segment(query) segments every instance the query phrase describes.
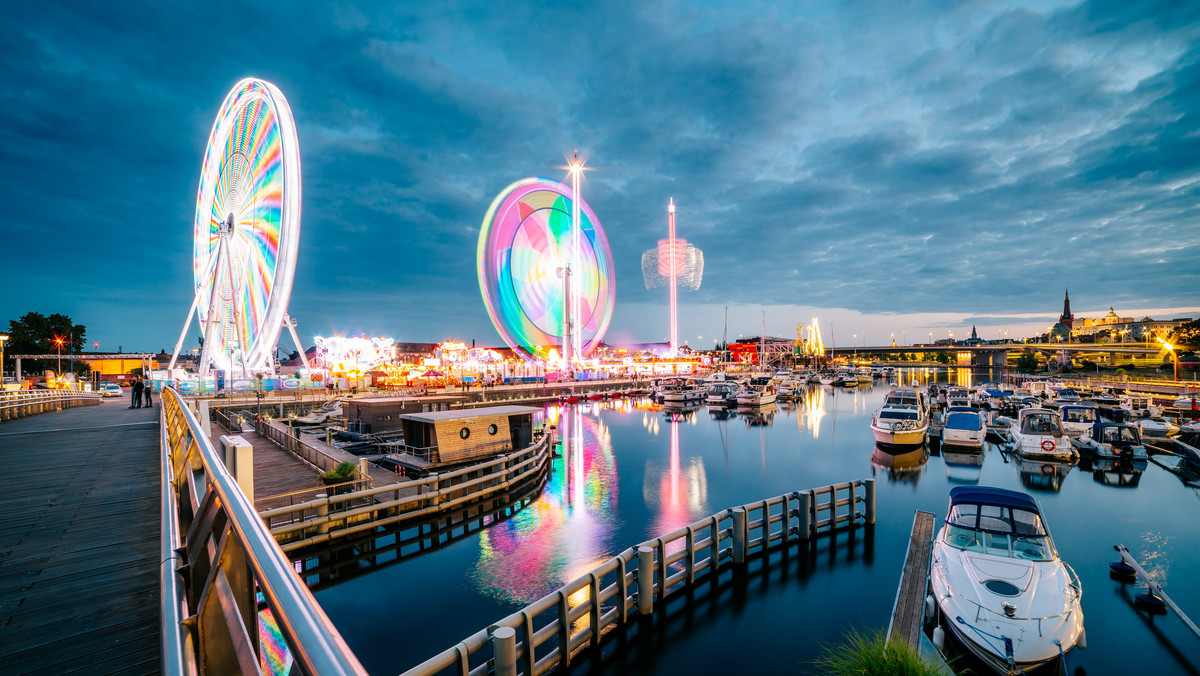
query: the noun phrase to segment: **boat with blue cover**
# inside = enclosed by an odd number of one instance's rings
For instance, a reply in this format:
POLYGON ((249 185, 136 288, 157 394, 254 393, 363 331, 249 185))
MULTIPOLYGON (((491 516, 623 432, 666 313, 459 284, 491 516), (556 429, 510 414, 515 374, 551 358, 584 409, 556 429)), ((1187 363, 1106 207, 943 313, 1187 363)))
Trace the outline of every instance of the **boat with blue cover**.
POLYGON ((933 545, 930 572, 931 597, 927 600, 927 612, 937 615, 941 626, 947 627, 963 646, 1000 674, 1015 675, 1058 659, 1084 640, 1084 622, 1080 603, 1082 592, 1078 576, 1059 556, 1046 526, 1040 504, 1025 493, 992 487, 962 486, 951 489, 946 520, 933 545))

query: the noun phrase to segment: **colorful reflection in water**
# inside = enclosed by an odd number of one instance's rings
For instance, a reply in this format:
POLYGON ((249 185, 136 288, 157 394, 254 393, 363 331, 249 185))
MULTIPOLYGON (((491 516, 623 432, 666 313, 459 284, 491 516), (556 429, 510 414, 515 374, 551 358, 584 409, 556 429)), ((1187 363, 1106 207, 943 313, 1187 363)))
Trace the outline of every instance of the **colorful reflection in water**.
POLYGON ((802 394, 801 401, 801 407, 797 422, 800 430, 811 432, 814 440, 819 439, 821 423, 826 415, 827 407, 826 397, 828 393, 823 386, 808 387, 802 394))
POLYGON ((480 555, 469 575, 474 587, 482 593, 502 601, 523 604, 531 603, 607 560, 618 547, 613 541, 618 490, 616 460, 607 428, 599 415, 599 406, 575 406, 562 411, 552 406, 547 419, 557 422, 562 456, 554 460, 552 474, 542 496, 510 519, 493 525, 480 533, 480 555))
MULTIPOLYGON (((271 610, 266 607, 259 612, 258 628, 260 649, 260 668, 263 674, 270 674, 280 676, 289 674, 294 660, 271 610)), ((261 592, 256 592, 258 604, 263 603, 264 599, 261 592)))
MULTIPOLYGON (((694 425, 696 419, 694 413, 668 412, 663 415, 670 435, 667 463, 665 467, 659 462, 648 458, 645 464, 643 487, 643 499, 654 515, 652 530, 653 536, 664 535, 687 525, 709 514, 707 478, 703 458, 699 456, 692 456, 687 459, 686 466, 680 460, 680 426, 689 421, 694 425)), ((671 544, 682 546, 682 540, 671 544)))

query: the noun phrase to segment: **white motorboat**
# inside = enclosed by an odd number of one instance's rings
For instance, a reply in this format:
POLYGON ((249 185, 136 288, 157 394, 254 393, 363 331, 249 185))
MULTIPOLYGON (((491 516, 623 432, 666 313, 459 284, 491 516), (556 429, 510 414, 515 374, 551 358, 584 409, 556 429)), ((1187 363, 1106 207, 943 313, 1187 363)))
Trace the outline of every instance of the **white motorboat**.
POLYGON ((1017 419, 1012 422, 1009 430, 1016 452, 1032 458, 1072 459, 1074 451, 1057 411, 1041 408, 1030 408, 1019 411, 1017 419))
POLYGON ((1059 410, 1063 426, 1069 436, 1078 438, 1090 431, 1097 420, 1097 408, 1093 406, 1073 405, 1063 405, 1059 410))
POLYGON ((942 447, 948 447, 969 448, 982 450, 987 430, 982 414, 974 408, 960 407, 952 407, 947 410, 942 431, 942 447))
POLYGON ((324 424, 334 418, 340 418, 343 414, 343 401, 339 398, 328 400, 326 403, 307 414, 296 418, 292 420, 292 424, 296 426, 308 426, 324 424))
POLYGON ((974 485, 979 483, 985 456, 981 450, 965 449, 959 449, 951 450, 943 447, 942 457, 946 470, 947 480, 953 484, 963 484, 974 485))
POLYGON ((730 396, 738 389, 737 383, 733 381, 719 381, 710 383, 707 389, 706 396, 706 403, 713 405, 726 405, 730 396))
POLYGON ((954 407, 964 407, 971 406, 969 394, 967 389, 962 387, 947 387, 945 390, 945 405, 947 408, 954 407))
POLYGON ((1131 418, 1148 417, 1153 417, 1161 414, 1160 409, 1153 405, 1153 400, 1151 396, 1129 395, 1120 396, 1120 408, 1125 410, 1131 418))
POLYGON ((911 388, 897 388, 890 391, 885 398, 883 406, 875 412, 870 423, 873 434, 877 443, 886 446, 918 446, 925 443, 930 422, 928 401, 924 392, 911 388))
POLYGON ((1200 409, 1200 392, 1190 392, 1179 396, 1172 404, 1172 407, 1177 408, 1193 410, 1200 409))
POLYGON ((838 377, 833 371, 823 371, 818 376, 818 382, 823 385, 833 385, 838 377))
POLYGON ((999 488, 966 486, 951 489, 947 517, 932 547, 929 606, 936 605, 941 621, 961 644, 1002 675, 1014 676, 1059 658, 1084 640, 1084 621, 1080 603, 1082 591, 1078 576, 1057 554, 1038 503, 1027 494, 999 488))
POLYGON ((1137 423, 1141 436, 1162 438, 1179 433, 1180 427, 1165 419, 1155 416, 1156 417, 1141 418, 1137 423))
POLYGON ((665 383, 661 391, 663 403, 677 405, 704 401, 707 395, 705 390, 688 380, 681 379, 665 383))
POLYGON ((775 403, 777 396, 777 390, 775 385, 769 383, 757 385, 752 383, 747 385, 736 394, 737 406, 763 406, 775 403))

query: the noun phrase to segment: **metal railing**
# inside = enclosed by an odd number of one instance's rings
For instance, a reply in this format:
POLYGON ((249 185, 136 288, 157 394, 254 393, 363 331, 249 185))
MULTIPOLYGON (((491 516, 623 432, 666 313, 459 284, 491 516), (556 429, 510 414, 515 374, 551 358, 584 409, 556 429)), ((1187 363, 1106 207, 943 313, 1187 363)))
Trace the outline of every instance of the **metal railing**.
POLYGON ((66 389, 54 389, 52 390, 22 390, 0 391, 0 422, 7 421, 51 411, 85 405, 98 405, 103 397, 100 393, 66 389))
MULTIPOLYGON (((354 457, 349 454, 341 458, 331 455, 312 443, 301 439, 299 428, 291 428, 292 433, 289 434, 289 428, 277 421, 259 420, 254 426, 258 436, 271 440, 286 451, 300 458, 322 472, 331 472, 342 462, 349 460, 354 457)), ((370 476, 363 472, 359 466, 355 468, 354 481, 372 482, 370 476)), ((314 440, 323 445, 319 440, 314 440)))
POLYGON ((532 445, 516 453, 500 456, 493 460, 442 474, 434 473, 422 479, 335 495, 330 495, 305 502, 266 510, 259 514, 284 551, 290 551, 372 529, 420 519, 478 501, 509 490, 548 468, 551 456, 551 435, 544 435, 532 445))
POLYGON ((750 554, 763 552, 773 544, 804 540, 842 527, 875 522, 875 492, 873 479, 795 492, 726 510, 668 534, 626 550, 563 587, 407 671, 404 676, 427 676, 451 669, 460 676, 514 676, 518 673, 537 676, 552 670, 569 668, 574 652, 586 646, 597 647, 604 634, 628 622, 632 617, 653 615, 656 597, 661 602, 673 588, 689 586, 701 575, 718 572, 726 563, 742 564, 750 554))
POLYGON ((161 395, 162 537, 160 571, 162 625, 162 670, 168 675, 260 673, 265 662, 258 629, 268 609, 300 671, 306 674, 362 674, 366 673, 275 542, 193 415, 175 390, 167 388, 161 395))

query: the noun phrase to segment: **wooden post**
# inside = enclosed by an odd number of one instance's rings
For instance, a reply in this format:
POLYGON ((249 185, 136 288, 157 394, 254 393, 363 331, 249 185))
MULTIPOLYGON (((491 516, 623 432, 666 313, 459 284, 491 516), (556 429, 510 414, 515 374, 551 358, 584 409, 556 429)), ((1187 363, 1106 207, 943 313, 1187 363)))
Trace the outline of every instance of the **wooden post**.
POLYGON ((867 479, 865 482, 865 492, 866 502, 865 521, 867 525, 874 525, 876 514, 875 498, 876 496, 874 479, 867 479))
POLYGON ((745 509, 741 507, 737 507, 732 510, 733 523, 732 532, 732 558, 734 563, 744 563, 747 550, 747 515, 745 509))
POLYGON ((637 551, 638 568, 637 589, 637 600, 638 614, 642 616, 650 616, 653 612, 653 594, 654 564, 653 559, 654 551, 652 547, 640 546, 637 551))
POLYGON ((811 491, 806 491, 801 494, 800 506, 798 510, 800 518, 800 537, 806 541, 810 538, 812 529, 811 520, 813 495, 811 491))
POLYGON ((503 626, 496 629, 492 633, 491 639, 494 655, 494 672, 496 676, 517 676, 516 631, 510 627, 503 626))

